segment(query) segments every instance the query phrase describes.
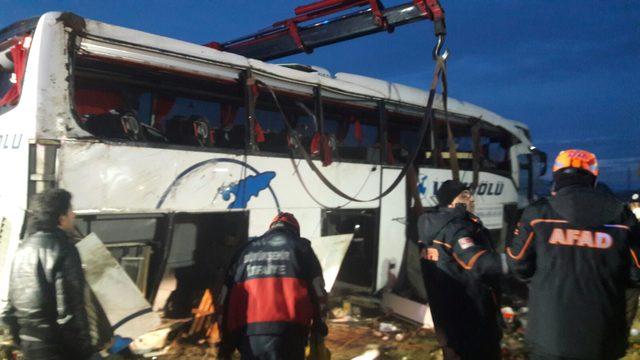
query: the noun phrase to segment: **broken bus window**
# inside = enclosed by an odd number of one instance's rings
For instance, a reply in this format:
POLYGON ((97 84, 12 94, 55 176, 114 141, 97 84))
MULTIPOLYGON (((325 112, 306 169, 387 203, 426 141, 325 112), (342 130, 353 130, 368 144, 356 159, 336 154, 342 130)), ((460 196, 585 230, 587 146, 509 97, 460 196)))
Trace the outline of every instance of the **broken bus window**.
POLYGON ((243 149, 246 131, 242 92, 239 84, 232 82, 225 83, 210 79, 205 79, 164 72, 146 68, 116 64, 93 58, 89 59, 80 55, 77 59, 74 74, 74 107, 79 118, 80 125, 95 136, 101 138, 130 140, 148 142, 161 142, 180 145, 237 149, 243 149))
POLYGON ((379 116, 375 102, 347 98, 339 101, 328 97, 323 97, 324 131, 327 137, 335 159, 339 161, 352 161, 372 163, 376 164, 380 163, 381 150, 379 132, 379 116))

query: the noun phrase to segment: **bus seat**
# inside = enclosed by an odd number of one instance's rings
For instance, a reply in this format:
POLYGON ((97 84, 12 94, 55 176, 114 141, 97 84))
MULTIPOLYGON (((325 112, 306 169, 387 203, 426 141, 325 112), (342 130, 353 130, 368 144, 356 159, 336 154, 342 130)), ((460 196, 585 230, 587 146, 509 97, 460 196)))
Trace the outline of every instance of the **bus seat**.
POLYGON ((225 148, 244 148, 245 140, 245 135, 246 127, 243 125, 235 125, 231 128, 223 127, 215 132, 215 142, 217 146, 225 148))
POLYGON ((142 123, 140 123, 141 129, 143 136, 147 141, 151 142, 155 142, 166 143, 170 141, 165 137, 161 131, 149 125, 142 123))
POLYGON ((144 139, 142 131, 139 123, 134 112, 129 111, 125 112, 111 109, 108 113, 96 115, 86 115, 82 118, 84 119, 83 127, 92 134, 98 138, 119 139, 137 141, 144 139))
POLYGON ((209 123, 206 117, 198 115, 192 115, 188 117, 177 115, 167 120, 166 131, 166 136, 171 143, 183 145, 201 146, 202 147, 212 145, 212 142, 210 138, 210 132, 209 123))
POLYGON ((288 151, 288 147, 286 135, 285 130, 281 132, 265 132, 265 141, 259 144, 260 150, 264 151, 280 153, 285 153, 288 151))

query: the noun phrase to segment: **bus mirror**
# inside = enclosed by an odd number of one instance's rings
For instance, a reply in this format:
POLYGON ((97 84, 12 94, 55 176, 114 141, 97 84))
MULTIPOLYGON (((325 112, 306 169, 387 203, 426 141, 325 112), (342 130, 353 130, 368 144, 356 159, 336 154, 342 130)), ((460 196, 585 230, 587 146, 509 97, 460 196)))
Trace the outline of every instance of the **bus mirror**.
POLYGON ((539 174, 537 174, 541 177, 545 175, 547 170, 547 155, 545 152, 541 151, 536 148, 534 148, 532 152, 536 159, 539 165, 539 174))

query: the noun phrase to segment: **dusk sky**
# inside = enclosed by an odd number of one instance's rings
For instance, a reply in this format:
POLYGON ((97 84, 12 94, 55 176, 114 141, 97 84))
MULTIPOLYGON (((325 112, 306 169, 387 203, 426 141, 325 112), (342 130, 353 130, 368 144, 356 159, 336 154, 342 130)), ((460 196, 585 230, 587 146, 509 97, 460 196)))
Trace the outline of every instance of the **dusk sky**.
MULTIPOLYGON (((602 180, 618 190, 626 190, 630 179, 631 188, 640 189, 640 1, 466 1, 440 0, 446 12, 448 31, 450 96, 487 108, 507 118, 522 121, 530 127, 535 145, 549 153, 550 162, 561 148, 582 148, 594 151, 600 160, 602 180)), ((312 1, 282 0, 153 1, 31 1, 0 0, 0 28, 15 21, 54 10, 71 11, 85 17, 196 43, 230 40, 268 26, 274 22, 293 16, 293 8, 312 1)), ((322 66, 333 72, 350 72, 423 88, 427 86, 433 65, 430 55, 434 42, 432 23, 424 21, 398 28, 392 35, 384 33, 319 49, 311 55, 298 55, 275 62, 297 62, 322 66)), ((382 1, 387 6, 403 3, 411 0, 382 1)))

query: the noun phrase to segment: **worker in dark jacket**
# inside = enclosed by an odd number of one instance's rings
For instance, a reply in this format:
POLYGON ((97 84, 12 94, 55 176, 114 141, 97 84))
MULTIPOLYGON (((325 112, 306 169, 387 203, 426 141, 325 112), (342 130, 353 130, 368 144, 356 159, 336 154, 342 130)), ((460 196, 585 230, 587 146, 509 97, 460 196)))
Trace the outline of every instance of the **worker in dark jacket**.
POLYGON ((499 308, 494 290, 501 274, 507 271, 505 259, 494 251, 488 230, 484 227, 478 217, 473 214, 475 202, 471 190, 458 181, 450 180, 444 182, 436 194, 439 205, 434 211, 428 211, 418 219, 419 239, 423 248, 423 270, 429 303, 439 343, 443 349, 445 359, 500 359, 500 341, 502 334, 499 322, 499 308))
MULTIPOLYGON (((640 288, 636 287, 632 287, 626 290, 626 316, 627 326, 630 331, 636 316, 640 297, 640 288)), ((629 203, 629 208, 633 213, 636 219, 640 221, 640 194, 634 193, 631 197, 629 203)))
POLYGON ((630 283, 637 283, 640 278, 640 265, 638 257, 640 234, 638 223, 627 206, 609 194, 595 189, 598 167, 595 155, 584 150, 567 150, 559 153, 553 166, 554 188, 551 198, 540 200, 526 208, 516 229, 514 238, 506 249, 510 266, 518 278, 530 282, 529 317, 526 337, 534 359, 616 359, 624 356, 627 344, 627 328, 625 320, 625 290, 630 283))
POLYGON ((71 208, 71 193, 61 189, 52 189, 36 195, 33 203, 30 224, 31 235, 21 243, 13 259, 9 288, 8 303, 3 313, 3 321, 10 326, 14 340, 22 348, 25 360, 54 359, 85 359, 100 358, 92 344, 85 304, 85 280, 78 251, 66 233, 73 231, 75 216, 71 208))
POLYGON ((232 263, 221 295, 224 306, 222 324, 222 338, 219 356, 227 359, 235 349, 239 349, 243 359, 303 359, 310 329, 326 337, 327 331, 325 323, 326 308, 326 295, 321 267, 309 241, 300 237, 300 227, 294 216, 288 213, 281 213, 272 221, 269 231, 257 238, 250 240, 239 252, 232 263))

